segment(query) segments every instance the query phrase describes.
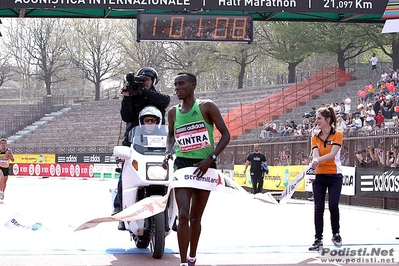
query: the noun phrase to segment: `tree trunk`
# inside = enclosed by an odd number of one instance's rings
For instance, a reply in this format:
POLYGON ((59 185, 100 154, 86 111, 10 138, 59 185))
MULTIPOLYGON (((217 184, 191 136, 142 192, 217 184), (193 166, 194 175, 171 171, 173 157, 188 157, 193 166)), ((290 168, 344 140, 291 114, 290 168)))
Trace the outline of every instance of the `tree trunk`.
POLYGON ((345 51, 341 49, 337 49, 337 57, 339 69, 343 70, 344 72, 345 70, 345 51))
POLYGON ((296 62, 294 63, 288 63, 288 83, 294 83, 296 82, 295 78, 296 80, 296 66, 300 63, 296 62))
POLYGON ((399 68, 399 35, 395 35, 397 36, 397 38, 393 38, 392 43, 392 53, 393 69, 395 70, 399 68))

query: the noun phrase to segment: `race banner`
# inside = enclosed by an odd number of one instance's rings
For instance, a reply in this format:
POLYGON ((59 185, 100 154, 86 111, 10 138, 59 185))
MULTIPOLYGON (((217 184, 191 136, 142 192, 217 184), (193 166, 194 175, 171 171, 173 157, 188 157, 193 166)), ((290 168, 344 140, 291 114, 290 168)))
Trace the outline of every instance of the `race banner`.
POLYGON ((122 221, 128 221, 144 219, 157 214, 165 210, 168 199, 171 189, 176 188, 182 188, 186 187, 228 193, 235 193, 248 196, 249 195, 244 189, 229 178, 215 169, 208 169, 208 170, 203 177, 199 177, 193 174, 197 167, 185 167, 174 172, 173 178, 166 195, 160 198, 152 198, 148 197, 128 207, 122 211, 112 216, 97 218, 87 222, 78 227, 75 231, 77 231, 92 228, 103 222, 122 221))
POLYGON ((384 168, 378 167, 368 168, 364 168, 356 167, 356 196, 371 197, 380 197, 395 198, 399 198, 399 169, 391 168, 384 168))
POLYGON ((62 164, 27 164, 22 163, 20 164, 12 164, 12 171, 13 175, 26 176, 31 176, 54 177, 76 177, 89 178, 93 177, 93 172, 94 164, 70 164, 66 163, 62 164))
POLYGON ((43 230, 43 226, 41 222, 34 222, 30 221, 24 217, 20 214, 19 213, 16 213, 4 224, 8 229, 12 230, 17 228, 27 230, 34 231, 43 230))

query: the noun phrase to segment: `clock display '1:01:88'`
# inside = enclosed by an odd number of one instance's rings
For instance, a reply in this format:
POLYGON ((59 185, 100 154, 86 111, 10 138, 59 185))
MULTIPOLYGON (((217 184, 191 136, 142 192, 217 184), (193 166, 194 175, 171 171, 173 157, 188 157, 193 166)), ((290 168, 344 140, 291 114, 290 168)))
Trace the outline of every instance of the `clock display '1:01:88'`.
POLYGON ((143 13, 137 15, 137 40, 174 40, 197 41, 224 41, 249 42, 253 42, 253 19, 251 15, 211 15, 189 14, 153 14, 143 13))

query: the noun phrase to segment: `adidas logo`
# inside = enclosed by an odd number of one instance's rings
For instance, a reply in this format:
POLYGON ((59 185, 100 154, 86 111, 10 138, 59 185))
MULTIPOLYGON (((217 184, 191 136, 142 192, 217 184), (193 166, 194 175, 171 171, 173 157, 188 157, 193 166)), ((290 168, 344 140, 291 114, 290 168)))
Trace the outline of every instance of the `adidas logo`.
POLYGON ((306 175, 315 175, 316 172, 314 168, 310 168, 306 171, 306 175))
POLYGON ((197 111, 195 109, 192 114, 192 116, 194 116, 199 115, 197 111))

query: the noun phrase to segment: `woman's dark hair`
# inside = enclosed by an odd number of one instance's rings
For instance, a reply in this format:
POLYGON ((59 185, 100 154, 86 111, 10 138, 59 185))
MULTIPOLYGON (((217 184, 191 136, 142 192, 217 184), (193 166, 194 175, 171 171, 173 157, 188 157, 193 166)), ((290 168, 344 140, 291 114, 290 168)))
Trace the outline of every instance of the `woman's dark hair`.
POLYGON ((330 126, 332 126, 335 130, 336 126, 337 120, 335 112, 333 108, 331 107, 322 107, 318 109, 317 113, 321 114, 322 116, 326 118, 330 118, 330 126))

